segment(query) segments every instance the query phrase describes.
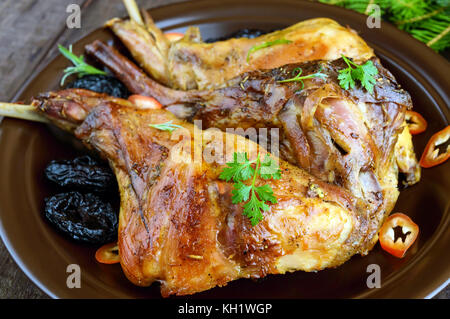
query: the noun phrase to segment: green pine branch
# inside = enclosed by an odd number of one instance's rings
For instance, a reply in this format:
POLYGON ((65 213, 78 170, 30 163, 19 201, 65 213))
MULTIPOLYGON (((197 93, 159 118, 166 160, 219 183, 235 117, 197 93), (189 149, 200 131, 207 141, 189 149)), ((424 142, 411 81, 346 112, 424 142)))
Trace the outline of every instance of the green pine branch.
POLYGON ((450 0, 319 0, 320 2, 339 6, 359 12, 367 15, 372 13, 369 9, 371 4, 376 4, 380 6, 381 12, 384 19, 393 23, 400 29, 404 30, 436 51, 442 51, 450 47, 450 0))

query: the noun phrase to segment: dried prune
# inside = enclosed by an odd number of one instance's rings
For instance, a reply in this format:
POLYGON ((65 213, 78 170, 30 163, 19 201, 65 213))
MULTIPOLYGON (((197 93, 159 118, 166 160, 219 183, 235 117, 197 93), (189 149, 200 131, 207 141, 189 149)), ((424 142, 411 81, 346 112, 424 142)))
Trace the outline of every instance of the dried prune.
POLYGON ((125 86, 124 84, 114 77, 106 75, 86 75, 82 77, 75 80, 67 85, 67 88, 76 88, 85 89, 93 91, 100 93, 105 93, 111 96, 127 99, 131 94, 125 86))
POLYGON ((118 218, 117 214, 109 203, 104 201, 98 196, 92 193, 68 192, 55 195, 45 199, 45 216, 48 221, 58 229, 65 234, 76 241, 94 244, 101 244, 111 242, 117 239, 118 223, 118 218))
POLYGON ((100 163, 89 156, 86 155, 72 160, 54 160, 49 163, 45 170, 45 176, 50 180, 61 186, 99 192, 103 192, 116 189, 116 181, 115 176, 109 167, 100 163))

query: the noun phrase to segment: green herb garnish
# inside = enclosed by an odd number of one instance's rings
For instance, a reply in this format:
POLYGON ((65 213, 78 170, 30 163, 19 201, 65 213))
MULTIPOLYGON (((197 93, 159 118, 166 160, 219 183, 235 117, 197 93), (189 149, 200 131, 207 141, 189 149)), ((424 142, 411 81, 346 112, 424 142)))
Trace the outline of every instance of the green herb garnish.
POLYGON ((356 64, 342 54, 344 60, 348 66, 348 68, 339 71, 339 75, 338 78, 340 86, 347 91, 351 86, 352 90, 355 86, 355 81, 358 80, 361 84, 368 92, 373 93, 373 87, 376 82, 375 76, 378 72, 377 68, 373 64, 373 62, 369 60, 365 64, 361 65, 356 64))
POLYGON ((261 44, 252 46, 249 50, 247 56, 247 62, 249 62, 250 56, 250 54, 261 49, 276 45, 283 44, 287 44, 292 43, 292 41, 285 39, 277 39, 277 40, 265 42, 261 44))
POLYGON ((67 77, 73 74, 78 74, 79 78, 85 75, 94 74, 106 75, 107 73, 96 68, 86 63, 84 60, 83 54, 79 57, 72 53, 72 45, 69 46, 69 50, 61 45, 58 45, 59 50, 63 56, 64 56, 72 62, 74 66, 68 67, 63 71, 65 75, 62 77, 60 85, 63 86, 64 82, 67 77))
POLYGON ((303 80, 306 79, 311 78, 315 78, 315 77, 323 79, 327 78, 327 75, 323 73, 321 73, 321 70, 315 73, 303 76, 301 76, 302 72, 302 70, 299 66, 292 71, 292 75, 294 75, 297 71, 297 73, 294 77, 289 79, 277 81, 279 82, 278 83, 296 82, 300 82, 302 86, 301 89, 305 88, 304 87, 304 85, 303 80))
POLYGON ((167 131, 171 132, 178 128, 182 128, 182 126, 174 124, 172 124, 172 121, 169 121, 164 123, 158 124, 149 124, 149 126, 160 130, 167 131))
POLYGON ((367 15, 371 15, 377 17, 378 12, 383 19, 392 23, 400 29, 409 33, 414 37, 436 51, 443 51, 450 47, 450 0, 318 0, 321 2, 339 6, 354 10, 367 15))
POLYGON ((227 163, 227 167, 223 168, 219 178, 228 182, 232 180, 234 183, 232 193, 232 203, 237 204, 245 201, 243 215, 250 219, 252 226, 257 225, 263 218, 262 212, 266 211, 270 208, 265 202, 277 203, 277 199, 273 194, 273 190, 269 185, 255 186, 255 182, 257 177, 267 180, 272 179, 276 180, 281 178, 281 171, 276 163, 270 156, 266 154, 265 159, 261 161, 259 152, 256 159, 252 161, 249 160, 247 153, 233 153, 233 161, 227 163), (251 184, 249 185, 242 183, 251 179, 251 184))

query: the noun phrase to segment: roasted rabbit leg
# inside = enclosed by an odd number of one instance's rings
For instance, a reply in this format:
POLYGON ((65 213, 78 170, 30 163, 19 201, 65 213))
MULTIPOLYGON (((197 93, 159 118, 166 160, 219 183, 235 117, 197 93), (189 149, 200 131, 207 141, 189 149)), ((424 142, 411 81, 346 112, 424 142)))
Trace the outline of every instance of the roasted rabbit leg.
POLYGON ((257 180, 258 185, 265 183, 272 187, 278 203, 272 204, 259 224, 251 226, 249 219, 242 215, 242 204, 232 204, 231 199, 232 184, 222 181, 218 177, 225 164, 235 152, 246 150, 252 159, 267 152, 253 142, 240 136, 215 130, 202 131, 193 125, 177 119, 169 111, 135 109, 126 101, 118 99, 110 100, 101 95, 78 90, 68 90, 38 96, 32 104, 60 128, 69 129, 89 147, 93 148, 109 161, 117 177, 121 199, 119 226, 119 247, 121 264, 125 274, 136 285, 147 286, 156 281, 160 281, 162 295, 184 295, 203 291, 239 278, 260 278, 270 274, 280 274, 294 270, 314 271, 338 266, 357 253, 367 253, 379 224, 372 219, 373 214, 364 203, 343 188, 323 182, 305 171, 271 155, 278 160, 282 173, 281 180, 257 180), (213 161, 204 160, 198 161, 194 156, 212 147, 221 155, 213 161), (153 128, 149 124, 163 123, 170 121, 182 127, 171 133, 153 128), (321 193, 311 191, 312 186, 321 193), (199 137, 203 142, 197 143, 199 137), (64 111, 69 107, 71 112, 64 111))
POLYGON ((367 60, 373 56, 373 51, 353 30, 343 27, 333 20, 325 18, 310 19, 296 24, 283 30, 274 32, 252 39, 245 38, 233 39, 212 43, 202 43, 198 29, 190 28, 183 39, 175 42, 171 42, 163 36, 161 31, 146 13, 147 18, 144 26, 132 20, 121 20, 116 18, 105 23, 122 41, 142 68, 155 79, 161 83, 170 87, 183 90, 194 89, 205 89, 221 87, 225 82, 245 72, 261 69, 270 69, 279 67, 285 64, 316 60, 334 60, 344 55, 359 61, 367 60), (272 45, 258 51, 250 52, 252 47, 268 43, 276 43, 277 40, 287 40, 292 42, 276 45, 272 45))
MULTIPOLYGON (((202 90, 178 91, 162 86, 146 76, 140 69, 112 48, 97 41, 86 47, 86 51, 97 58, 114 72, 134 93, 153 96, 179 117, 202 120, 203 128, 215 127, 224 130, 228 128, 280 128, 280 154, 282 158, 310 172, 323 180, 342 186, 376 206, 380 203, 379 194, 383 194, 383 204, 380 212, 392 210, 398 196, 398 170, 407 175, 411 185, 420 179, 420 169, 413 150, 410 136, 399 140, 398 136, 404 129, 404 111, 412 107, 410 96, 398 84, 390 72, 383 68, 376 57, 372 60, 380 73, 372 95, 360 86, 347 90, 340 88, 337 79, 338 70, 346 67, 342 59, 330 62, 320 61, 288 65, 270 70, 261 70, 245 73, 227 82, 223 88, 212 90, 202 90), (327 75, 326 79, 314 78, 298 82, 282 83, 278 82, 292 77, 299 66, 305 76, 319 71, 327 75), (402 157, 396 150, 404 150, 402 157), (394 147, 398 140, 400 146, 394 147)), ((380 219, 385 214, 379 213, 380 219)))

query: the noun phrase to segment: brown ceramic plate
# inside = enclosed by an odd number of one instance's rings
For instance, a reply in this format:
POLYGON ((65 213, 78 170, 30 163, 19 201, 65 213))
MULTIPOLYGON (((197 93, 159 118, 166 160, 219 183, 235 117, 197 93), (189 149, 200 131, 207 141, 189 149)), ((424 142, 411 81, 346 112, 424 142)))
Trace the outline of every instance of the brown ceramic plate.
MULTIPOLYGON (((43 179, 43 170, 50 159, 69 158, 83 151, 72 140, 49 126, 6 118, 1 125, 0 150, 0 225, 1 235, 10 253, 21 268, 39 287, 52 297, 69 298, 160 298, 159 287, 155 284, 148 288, 139 288, 128 282, 118 265, 99 265, 94 258, 95 248, 74 243, 59 235, 42 217, 44 197, 56 191, 43 179), (66 267, 70 264, 81 265, 81 289, 68 289, 66 267)), ((190 298, 422 298, 431 296, 444 286, 450 276, 450 229, 449 225, 450 161, 443 165, 423 171, 422 182, 402 192, 394 211, 407 213, 421 227, 418 239, 404 259, 398 259, 382 251, 378 244, 367 257, 355 256, 341 267, 313 273, 298 272, 284 275, 270 276, 260 281, 238 280, 222 288, 217 288, 195 295, 190 298), (378 264, 381 268, 381 289, 368 289, 366 285, 368 264, 378 264)), ((152 10, 151 14, 163 30, 182 31, 189 25, 199 26, 205 39, 229 34, 241 28, 258 28, 270 30, 287 26, 308 18, 329 17, 360 32, 361 36, 374 48, 384 64, 412 96, 415 108, 428 120, 429 126, 426 132, 414 138, 416 152, 420 155, 427 141, 433 133, 448 125, 450 118, 448 103, 450 99, 449 63, 419 42, 387 23, 383 23, 381 29, 367 29, 365 16, 335 7, 308 2, 256 0, 246 1, 237 0, 217 1, 203 0, 168 6, 152 10)), ((57 88, 63 69, 68 63, 61 57, 57 57, 40 73, 35 75, 17 96, 16 100, 27 100, 33 95, 57 88)), ((82 52, 84 45, 96 39, 113 40, 110 32, 100 29, 75 43, 75 52, 82 52)))

